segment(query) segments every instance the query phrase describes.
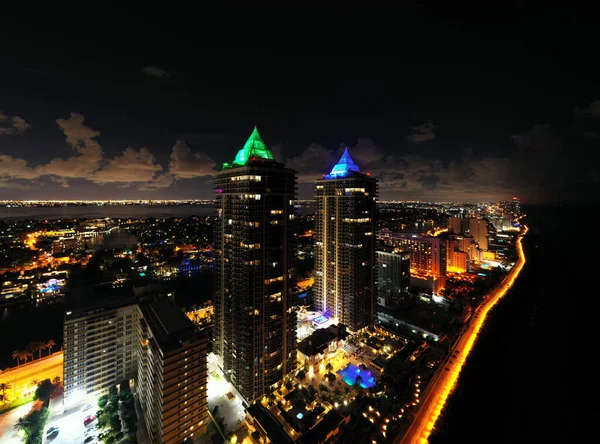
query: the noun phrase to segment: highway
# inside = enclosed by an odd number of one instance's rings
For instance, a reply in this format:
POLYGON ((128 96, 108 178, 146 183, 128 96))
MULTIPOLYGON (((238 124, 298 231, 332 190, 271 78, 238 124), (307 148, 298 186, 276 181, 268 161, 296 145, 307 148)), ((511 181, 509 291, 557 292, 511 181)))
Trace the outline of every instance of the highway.
POLYGON ((41 381, 45 379, 53 379, 58 375, 62 382, 63 376, 63 351, 55 353, 48 357, 32 361, 6 371, 0 374, 0 382, 9 383, 11 387, 7 394, 10 400, 13 400, 30 394, 36 387, 32 383, 33 380, 41 381))
POLYGON ((460 372, 473 346, 490 310, 506 293, 512 286, 519 275, 526 261, 522 245, 522 239, 528 230, 528 226, 523 226, 523 230, 517 241, 517 248, 519 259, 507 276, 499 286, 487 295, 485 301, 475 312, 471 318, 470 322, 450 352, 449 356, 440 368, 428 386, 426 391, 420 399, 420 407, 414 419, 406 433, 396 441, 402 444, 410 444, 414 443, 423 444, 427 443, 430 435, 448 399, 457 383, 460 372))

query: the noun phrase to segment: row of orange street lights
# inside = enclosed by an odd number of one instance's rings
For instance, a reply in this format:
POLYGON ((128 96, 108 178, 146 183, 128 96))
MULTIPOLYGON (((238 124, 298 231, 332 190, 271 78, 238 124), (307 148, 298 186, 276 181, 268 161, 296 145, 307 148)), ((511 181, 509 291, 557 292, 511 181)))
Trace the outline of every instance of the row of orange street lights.
POLYGON ((400 443, 415 443, 426 444, 447 400, 456 385, 461 370, 485 321, 487 314, 512 286, 519 275, 526 261, 522 245, 522 239, 528 231, 528 226, 523 226, 523 231, 516 242, 519 256, 519 261, 499 288, 491 293, 486 302, 478 309, 469 326, 455 346, 445 365, 440 368, 439 378, 430 384, 425 401, 406 434, 401 439, 400 443))

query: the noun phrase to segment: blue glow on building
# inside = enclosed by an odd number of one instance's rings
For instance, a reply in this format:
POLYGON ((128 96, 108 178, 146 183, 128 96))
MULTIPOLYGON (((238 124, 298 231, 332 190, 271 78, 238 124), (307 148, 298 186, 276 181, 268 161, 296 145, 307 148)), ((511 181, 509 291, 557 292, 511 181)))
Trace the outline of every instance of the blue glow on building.
POLYGON ((351 158, 347 148, 346 148, 343 154, 337 164, 333 168, 329 174, 324 176, 325 179, 334 179, 347 177, 353 173, 360 173, 360 169, 351 158))

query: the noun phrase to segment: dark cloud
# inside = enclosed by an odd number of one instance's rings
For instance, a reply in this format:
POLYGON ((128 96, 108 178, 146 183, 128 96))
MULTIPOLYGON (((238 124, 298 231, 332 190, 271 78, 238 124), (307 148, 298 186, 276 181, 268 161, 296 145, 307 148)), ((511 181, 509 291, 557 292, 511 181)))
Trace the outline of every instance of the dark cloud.
POLYGON ((163 79, 169 77, 171 74, 163 69, 155 65, 146 65, 142 70, 143 73, 151 77, 154 77, 159 79, 163 79))
POLYGON ((576 110, 576 114, 584 116, 591 116, 596 118, 600 118, 600 100, 597 100, 592 102, 586 106, 582 108, 577 108, 576 110))
MULTIPOLYGON (((363 172, 368 172, 379 180, 380 195, 381 199, 410 200, 467 200, 474 201, 497 200, 513 194, 519 189, 516 183, 510 183, 510 159, 505 157, 476 157, 471 150, 467 150, 456 160, 445 164, 440 159, 412 154, 387 154, 385 149, 366 138, 359 138, 355 146, 349 148, 349 152, 363 172)), ((323 176, 338 160, 342 152, 341 148, 335 151, 316 144, 311 144, 307 149, 297 156, 287 160, 287 165, 299 171, 299 182, 311 182, 323 176)), ((390 148, 386 151, 401 152, 400 148, 390 148)))
POLYGON ((432 140, 436 138, 435 132, 439 127, 431 122, 433 121, 429 121, 423 124, 411 127, 413 134, 407 137, 407 140, 414 143, 420 143, 432 140))
POLYGON ((56 121, 59 127, 66 137, 66 141, 75 150, 76 154, 65 159, 61 158, 52 159, 48 164, 36 168, 41 175, 54 175, 69 178, 88 178, 101 167, 103 158, 103 149, 96 139, 100 136, 100 132, 93 130, 84 124, 85 117, 78 113, 71 113, 70 119, 59 119, 56 121))
MULTIPOLYGON (((566 190, 588 190, 598 186, 598 168, 590 167, 595 159, 571 146, 572 141, 559 134, 549 125, 535 125, 530 129, 507 139, 503 156, 480 155, 469 149, 456 153, 451 160, 411 152, 410 146, 382 146, 367 138, 358 138, 355 144, 348 146, 350 153, 363 172, 368 172, 379 180, 380 196, 381 200, 444 200, 492 201, 519 194, 527 202, 565 199, 566 190), (570 149, 566 151, 564 139, 568 141, 570 149)), ((0 188, 25 189, 41 176, 50 180, 45 183, 73 189, 87 181, 97 185, 148 191, 172 188, 185 189, 185 182, 204 177, 207 182, 200 185, 210 190, 209 182, 216 173, 216 161, 205 152, 195 151, 183 140, 178 140, 172 147, 168 165, 161 165, 147 147, 128 148, 115 157, 107 157, 99 141, 100 132, 87 126, 83 115, 73 112, 68 119, 58 119, 57 123, 74 153, 69 157, 58 157, 36 167, 25 159, 6 154, 0 154, 0 188)), ((299 153, 286 159, 281 153, 279 144, 272 148, 277 158, 298 172, 302 190, 310 190, 312 182, 329 172, 340 157, 346 144, 330 149, 313 142, 299 153)), ((225 141, 220 144, 227 147, 238 142, 234 139, 225 141)), ((198 139, 198 146, 213 146, 205 140, 198 139)), ((594 140, 581 138, 592 145, 594 140)), ((206 196, 209 192, 203 188, 202 195, 206 196)), ((313 197, 311 193, 300 197, 313 197)))
POLYGON ((152 181, 145 184, 140 185, 137 189, 144 191, 149 191, 167 188, 171 187, 175 183, 176 179, 175 175, 171 173, 163 173, 158 176, 152 181))
POLYGON ((432 190, 436 189, 440 179, 439 175, 431 174, 429 175, 424 175, 417 178, 417 182, 418 182, 422 185, 424 189, 432 190))
POLYGON ((58 126, 75 152, 72 156, 65 158, 55 158, 46 163, 36 167, 30 166, 27 160, 7 155, 0 154, 0 178, 3 188, 18 187, 22 185, 14 180, 35 179, 47 175, 52 182, 59 184, 64 188, 70 187, 69 179, 84 179, 99 185, 115 184, 119 187, 128 187, 135 183, 141 191, 170 187, 177 178, 183 179, 212 174, 215 162, 203 153, 192 153, 184 141, 178 141, 173 148, 170 165, 171 171, 167 173, 145 146, 137 150, 130 147, 124 150, 121 155, 111 158, 107 158, 98 140, 100 133, 84 124, 85 117, 78 113, 71 113, 70 119, 57 119, 58 126))
POLYGON ((116 182, 128 183, 137 182, 147 182, 152 181, 157 173, 163 170, 161 166, 157 164, 154 157, 145 146, 138 150, 129 147, 124 151, 122 155, 108 160, 104 166, 88 178, 94 182, 100 184, 116 182))
POLYGON ((49 178, 54 182, 60 184, 61 187, 65 188, 69 188, 71 186, 70 185, 67 179, 62 177, 52 176, 49 178))
POLYGON ((0 178, 9 179, 33 179, 39 177, 39 172, 28 166, 28 162, 24 159, 18 158, 8 155, 4 155, 0 154, 0 178))
POLYGON ((172 149, 171 160, 169 166, 169 172, 179 179, 189 179, 204 176, 211 176, 216 174, 216 162, 203 152, 192 152, 191 148, 182 140, 178 140, 172 149))
POLYGON ((31 127, 22 117, 18 116, 7 116, 4 112, 0 111, 0 136, 7 135, 21 134, 31 127))
POLYGON ((299 182, 311 182, 323 176, 323 174, 328 173, 338 160, 342 153, 342 149, 334 152, 314 142, 298 155, 285 160, 287 166, 299 172, 299 182))

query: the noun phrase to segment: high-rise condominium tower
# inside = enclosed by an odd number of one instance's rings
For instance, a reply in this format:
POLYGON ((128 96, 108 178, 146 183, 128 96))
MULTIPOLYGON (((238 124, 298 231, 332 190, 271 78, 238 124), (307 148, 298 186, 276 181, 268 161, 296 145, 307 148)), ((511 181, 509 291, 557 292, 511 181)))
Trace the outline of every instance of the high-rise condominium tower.
POLYGON ((410 251, 387 252, 383 251, 377 251, 377 274, 376 278, 377 296, 377 305, 387 307, 396 307, 404 296, 408 293, 410 282, 410 251))
POLYGON ((242 396, 249 402, 264 394, 267 388, 277 383, 296 367, 296 315, 292 309, 293 237, 294 202, 296 198, 296 172, 275 161, 270 150, 266 147, 255 128, 245 145, 237 154, 232 163, 226 163, 215 179, 215 193, 218 219, 215 232, 216 260, 214 350, 223 359, 223 371, 242 396))
POLYGON ((314 290, 316 309, 344 324, 351 330, 356 331, 373 323, 375 291, 374 285, 375 245, 375 220, 377 190, 377 181, 367 174, 361 173, 346 149, 339 161, 328 174, 315 182, 317 211, 315 225, 315 264, 316 272, 314 290))
POLYGON ((152 443, 179 444, 189 437, 194 439, 204 434, 208 425, 207 396, 207 357, 208 339, 168 297, 147 295, 142 297, 123 298, 115 297, 104 300, 87 302, 66 312, 64 327, 64 408, 69 409, 86 402, 96 403, 97 398, 109 392, 110 387, 135 379, 138 398, 143 411, 146 429, 152 443))

